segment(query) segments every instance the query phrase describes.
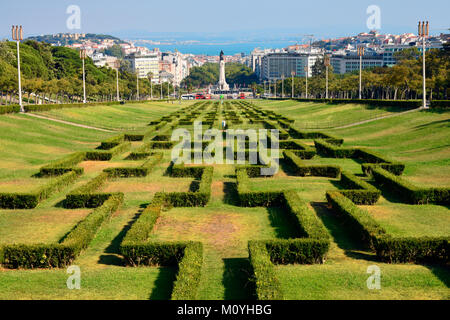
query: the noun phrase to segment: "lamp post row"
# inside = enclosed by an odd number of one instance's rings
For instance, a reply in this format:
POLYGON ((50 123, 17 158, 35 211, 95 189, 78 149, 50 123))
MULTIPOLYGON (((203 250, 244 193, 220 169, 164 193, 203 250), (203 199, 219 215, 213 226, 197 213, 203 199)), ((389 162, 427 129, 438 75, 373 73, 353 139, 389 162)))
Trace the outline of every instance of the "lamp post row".
POLYGON ((20 43, 23 39, 23 30, 22 26, 12 26, 12 39, 16 41, 17 43, 17 57, 18 77, 19 97, 20 112, 24 113, 25 112, 22 99, 21 75, 20 56, 20 43))

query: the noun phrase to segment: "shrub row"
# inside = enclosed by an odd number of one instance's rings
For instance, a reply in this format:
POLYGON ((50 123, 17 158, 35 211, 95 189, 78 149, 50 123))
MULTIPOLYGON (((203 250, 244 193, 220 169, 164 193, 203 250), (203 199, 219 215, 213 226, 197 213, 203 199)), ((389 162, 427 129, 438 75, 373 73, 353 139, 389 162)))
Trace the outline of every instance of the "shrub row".
POLYGON ((86 159, 84 160, 95 161, 109 161, 111 160, 113 156, 120 154, 126 151, 131 147, 131 143, 129 142, 124 142, 112 148, 107 151, 90 151, 86 152, 86 159))
POLYGON ((100 207, 96 209, 83 220, 65 237, 59 243, 49 244, 43 244, 27 245, 21 244, 7 245, 2 248, 3 256, 2 264, 8 268, 24 268, 28 269, 37 268, 61 268, 70 265, 82 250, 86 249, 103 223, 115 212, 123 201, 123 194, 118 194, 111 197, 100 207))
POLYGON ((18 113, 20 112, 20 106, 18 105, 8 105, 6 106, 0 106, 0 114, 18 113))
POLYGON ((343 144, 344 143, 344 139, 338 138, 322 132, 306 132, 298 130, 292 127, 291 127, 289 131, 289 134, 295 139, 321 139, 329 143, 334 144, 339 146, 343 144))
POLYGON ((51 162, 51 163, 45 166, 40 168, 39 176, 58 176, 66 173, 70 171, 75 171, 79 175, 83 174, 84 171, 83 168, 75 167, 86 158, 86 152, 76 152, 65 157, 59 160, 51 162))
POLYGON ((173 175, 180 177, 186 177, 191 176, 198 179, 198 172, 202 170, 200 183, 197 192, 177 192, 167 193, 161 192, 154 195, 162 198, 166 204, 176 207, 192 207, 205 206, 209 201, 211 197, 211 187, 213 175, 213 167, 197 167, 197 169, 192 169, 196 167, 189 167, 181 169, 180 166, 174 166, 171 170, 173 175), (193 175, 189 175, 190 172, 193 175))
POLYGON ((100 206, 112 195, 110 194, 96 193, 95 191, 105 184, 109 176, 107 172, 103 172, 91 180, 89 182, 70 192, 66 197, 63 204, 65 208, 71 209, 80 208, 95 208, 100 206))
POLYGON ((178 264, 178 271, 171 297, 172 300, 196 300, 198 288, 200 281, 203 262, 203 246, 201 242, 188 242, 185 247, 183 256, 181 260, 178 264))
POLYGON ((76 171, 70 171, 56 178, 51 179, 48 183, 38 188, 36 191, 28 193, 0 193, 0 208, 7 209, 32 209, 36 207, 40 201, 44 200, 48 198, 53 194, 59 191, 75 181, 79 176, 76 171))
POLYGON ((366 149, 354 148, 344 148, 336 146, 323 140, 315 140, 315 144, 317 152, 323 156, 333 158, 346 158, 357 159, 367 162, 361 165, 364 172, 369 175, 373 168, 378 167, 382 167, 397 175, 401 175, 405 169, 405 165, 401 163, 395 162, 391 160, 384 157, 378 153, 366 149))
POLYGON ((256 296, 258 300, 283 300, 283 295, 280 282, 276 275, 275 267, 271 261, 265 242, 261 241, 249 241, 248 243, 250 266, 251 264, 256 290, 256 296))
POLYGON ((249 178, 247 174, 246 169, 237 169, 236 172, 238 193, 241 206, 246 207, 260 207, 281 206, 284 204, 284 200, 282 192, 254 192, 250 191, 250 183, 249 178))
POLYGON ((284 159, 287 163, 293 167, 297 176, 310 176, 325 177, 338 178, 341 173, 341 169, 339 166, 325 165, 305 165, 303 161, 296 155, 290 151, 283 151, 284 159))
POLYGON ((327 198, 332 208, 340 214, 345 220, 349 221, 351 225, 349 229, 353 231, 368 247, 376 251, 377 257, 382 261, 390 263, 406 263, 431 262, 448 263, 450 255, 450 237, 394 237, 390 235, 372 218, 368 212, 359 208, 349 199, 338 192, 327 192, 327 198))
POLYGON ((125 141, 125 135, 123 134, 116 136, 101 142, 101 145, 97 148, 100 150, 109 150, 121 144, 125 141))
POLYGON ((430 106, 432 108, 449 108, 450 106, 450 100, 432 100, 430 106))
POLYGON ((163 153, 156 153, 140 167, 127 167, 109 168, 104 170, 104 172, 108 173, 109 177, 118 178, 140 177, 144 177, 148 176, 151 172, 154 166, 158 164, 163 158, 163 153))
POLYGON ((361 205, 372 205, 376 203, 379 199, 381 195, 381 191, 380 191, 368 183, 364 181, 352 174, 348 172, 344 171, 341 176, 340 184, 348 190, 340 190, 338 191, 351 200, 356 204, 361 205))
POLYGON ((381 168, 374 168, 372 171, 372 175, 377 183, 387 188, 392 192, 401 196, 407 203, 414 204, 426 204, 430 203, 443 204, 450 204, 450 188, 423 188, 415 186, 403 179, 381 168))

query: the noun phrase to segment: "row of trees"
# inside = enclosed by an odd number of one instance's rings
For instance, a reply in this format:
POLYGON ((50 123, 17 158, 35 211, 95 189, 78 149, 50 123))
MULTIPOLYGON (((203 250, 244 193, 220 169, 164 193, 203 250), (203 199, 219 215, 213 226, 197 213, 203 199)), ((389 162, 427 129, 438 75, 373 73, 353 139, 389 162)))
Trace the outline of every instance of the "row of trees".
MULTIPOLYGON (((390 67, 379 67, 363 70, 362 75, 362 95, 364 99, 419 99, 423 96, 422 77, 422 55, 416 47, 396 53, 397 65, 390 67)), ((450 48, 447 43, 442 50, 434 49, 427 52, 426 59, 427 97, 436 100, 448 100, 450 93, 450 48)), ((333 68, 329 66, 329 97, 343 99, 353 99, 359 97, 359 72, 342 75, 333 74, 333 68)), ((308 88, 309 98, 324 98, 326 93, 325 66, 323 60, 319 60, 313 68, 312 77, 308 79, 308 88)), ((276 86, 277 97, 281 95, 284 86, 284 95, 289 98, 292 93, 292 78, 286 78, 283 85, 281 80, 276 83, 272 83, 270 91, 274 95, 276 86)), ((294 78, 294 97, 305 97, 306 87, 306 78, 294 78)), ((264 92, 264 85, 253 86, 254 90, 260 93, 264 92)), ((269 92, 267 86, 265 92, 269 92)))
MULTIPOLYGON (((82 101, 82 62, 77 51, 69 48, 61 47, 53 47, 48 44, 29 40, 20 44, 22 81, 22 89, 24 93, 25 103, 29 102, 34 103, 40 101, 44 103, 74 101, 82 101)), ((0 104, 17 103, 18 86, 16 44, 12 42, 5 41, 0 43, 0 104)), ((86 61, 86 88, 89 100, 115 100, 117 83, 116 76, 116 71, 108 67, 98 68, 89 57, 86 61)), ((137 91, 136 74, 130 71, 129 65, 123 60, 119 69, 119 90, 121 99, 135 99, 137 91)), ((149 79, 139 79, 139 92, 141 97, 163 98, 174 92, 174 87, 168 83, 151 85, 149 79)))

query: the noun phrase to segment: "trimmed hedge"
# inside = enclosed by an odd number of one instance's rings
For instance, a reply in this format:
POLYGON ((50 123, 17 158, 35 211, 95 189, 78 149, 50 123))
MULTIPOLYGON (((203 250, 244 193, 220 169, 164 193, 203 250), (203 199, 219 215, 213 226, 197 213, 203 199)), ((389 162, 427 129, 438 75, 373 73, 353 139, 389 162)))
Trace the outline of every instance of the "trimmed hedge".
POLYGON ((368 183, 360 179, 354 175, 348 172, 344 171, 341 176, 340 184, 348 190, 340 190, 338 191, 351 200, 356 204, 361 205, 372 205, 376 203, 379 199, 381 195, 381 191, 380 191, 368 183))
POLYGON ((163 153, 155 153, 152 158, 148 160, 140 167, 129 167, 109 168, 104 170, 104 172, 108 173, 109 177, 119 178, 140 177, 144 177, 148 176, 151 172, 154 166, 158 164, 163 158, 163 153))
POLYGON ((172 177, 188 177, 201 178, 198 191, 194 192, 176 192, 168 193, 162 192, 156 193, 155 197, 163 199, 166 204, 176 207, 191 207, 206 206, 211 197, 211 187, 213 175, 213 167, 190 167, 174 166, 168 169, 172 177))
POLYGON ((237 182, 237 186, 240 203, 241 206, 246 207, 259 207, 282 206, 285 201, 282 192, 250 192, 250 183, 249 178, 247 174, 246 169, 236 169, 237 182))
POLYGON ((0 106, 0 114, 18 113, 20 112, 20 106, 18 105, 8 105, 6 106, 0 106))
POLYGON ((95 208, 101 206, 112 194, 95 193, 95 191, 105 184, 109 176, 107 172, 103 172, 85 184, 70 192, 66 197, 63 203, 65 208, 73 209, 78 208, 95 208))
POLYGON ((327 142, 336 145, 340 146, 344 143, 344 139, 335 137, 325 133, 321 132, 306 132, 298 130, 292 127, 291 127, 289 131, 289 134, 295 139, 322 139, 327 142))
POLYGON ((329 239, 317 239, 301 238, 299 239, 292 239, 286 240, 282 239, 270 240, 265 242, 271 261, 276 264, 319 264, 324 262, 327 253, 329 249, 330 243, 329 239))
POLYGON ((45 166, 40 168, 39 176, 58 176, 66 173, 70 171, 75 171, 79 175, 83 174, 84 171, 83 168, 74 167, 84 160, 86 156, 86 152, 76 152, 65 157, 59 160, 51 162, 51 163, 45 166))
POLYGON ((113 156, 120 154, 127 151, 131 147, 131 143, 129 142, 124 142, 112 148, 107 151, 90 151, 86 152, 86 159, 84 160, 93 161, 107 161, 111 160, 113 156))
POLYGON ((369 248, 375 249, 376 238, 387 233, 372 217, 368 212, 359 208, 348 198, 339 192, 337 191, 328 191, 326 195, 329 205, 347 221, 349 222, 351 231, 369 248))
POLYGON ((372 168, 372 175, 377 183, 387 188, 392 192, 401 196, 407 203, 414 204, 426 204, 430 203, 443 204, 450 204, 450 188, 423 188, 417 187, 405 180, 381 168, 372 168))
POLYGON ((303 161, 296 155, 290 151, 284 151, 283 153, 285 161, 292 166, 295 170, 295 174, 302 177, 307 176, 325 177, 338 178, 341 173, 341 169, 339 166, 325 165, 305 165, 303 161))
POLYGON ((265 242, 261 241, 249 241, 248 244, 250 265, 251 265, 256 288, 256 295, 258 300, 283 300, 283 295, 280 282, 276 275, 275 267, 271 261, 265 242))
POLYGON ((126 135, 122 134, 121 135, 113 137, 102 142, 101 141, 101 145, 97 148, 100 150, 109 150, 121 144, 125 141, 125 136, 126 135))
POLYGON ((87 248, 98 230, 105 221, 116 211, 123 201, 123 194, 118 194, 111 197, 100 207, 96 209, 83 220, 65 237, 58 243, 52 244, 45 244, 25 245, 21 244, 7 245, 3 246, 3 259, 2 264, 8 268, 24 268, 28 269, 39 268, 61 268, 70 265, 81 252, 83 250, 87 248))
POLYGON ((173 300, 197 300, 197 292, 200 281, 203 262, 203 246, 201 242, 190 242, 186 244, 183 257, 178 264, 178 273, 174 285, 171 298, 173 300))
POLYGON ((76 171, 70 171, 56 178, 50 179, 49 183, 46 184, 37 189, 36 191, 28 193, 0 193, 0 208, 7 209, 32 209, 36 207, 39 202, 48 198, 53 194, 61 190, 66 187, 70 184, 74 182, 79 176, 76 171))
POLYGON ((430 107, 433 108, 449 108, 450 106, 450 100, 432 100, 430 103, 430 107))

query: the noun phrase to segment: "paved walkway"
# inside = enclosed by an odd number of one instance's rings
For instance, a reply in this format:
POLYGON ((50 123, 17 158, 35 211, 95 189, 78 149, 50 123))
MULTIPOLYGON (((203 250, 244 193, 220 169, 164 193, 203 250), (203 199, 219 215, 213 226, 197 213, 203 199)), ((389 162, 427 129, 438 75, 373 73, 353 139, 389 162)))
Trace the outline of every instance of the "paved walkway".
POLYGON ((104 129, 86 125, 80 124, 62 120, 51 118, 45 116, 29 113, 22 113, 28 116, 34 117, 36 118, 43 119, 51 121, 65 124, 78 127, 89 129, 106 132, 115 132, 115 131, 104 129))

